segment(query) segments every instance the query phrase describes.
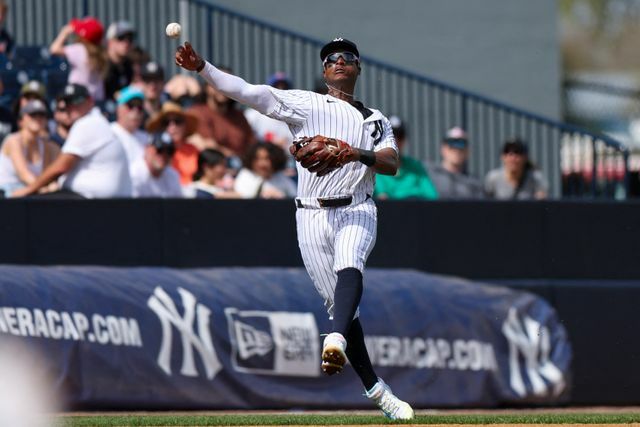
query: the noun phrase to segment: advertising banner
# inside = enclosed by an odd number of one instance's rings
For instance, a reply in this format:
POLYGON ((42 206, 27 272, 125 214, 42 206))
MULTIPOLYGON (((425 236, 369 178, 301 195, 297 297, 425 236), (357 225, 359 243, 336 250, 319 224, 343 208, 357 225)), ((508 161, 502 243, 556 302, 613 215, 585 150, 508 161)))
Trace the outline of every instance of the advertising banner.
MULTIPOLYGON (((269 408, 370 408, 358 378, 348 366, 341 375, 326 377, 320 371, 321 335, 332 331, 322 302, 304 269, 268 268, 216 268, 183 270, 164 268, 34 267, 0 266, 0 343, 15 339, 44 355, 46 367, 70 405, 83 408, 160 409, 203 408, 220 409, 269 408)), ((418 408, 457 406, 488 407, 505 404, 566 402, 570 386, 571 347, 565 330, 547 301, 528 293, 409 270, 372 270, 367 270, 360 316, 373 366, 398 395, 418 408)))

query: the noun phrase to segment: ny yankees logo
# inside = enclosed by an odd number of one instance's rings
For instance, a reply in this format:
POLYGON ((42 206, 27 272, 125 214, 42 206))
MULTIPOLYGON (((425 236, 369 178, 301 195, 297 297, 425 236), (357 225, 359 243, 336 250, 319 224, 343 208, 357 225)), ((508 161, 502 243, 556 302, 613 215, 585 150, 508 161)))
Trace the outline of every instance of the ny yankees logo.
POLYGON ((528 382, 531 386, 533 394, 537 396, 543 396, 551 394, 557 396, 565 389, 566 383, 563 374, 560 369, 549 360, 551 348, 549 333, 549 329, 543 326, 537 321, 525 315, 520 320, 516 308, 510 307, 507 318, 502 326, 502 331, 509 343, 510 386, 519 396, 524 397, 529 394, 522 375, 523 371, 528 378, 528 382), (524 361, 524 367, 520 363, 520 355, 524 361))
POLYGON ((200 354, 206 373, 206 377, 211 380, 223 368, 213 347, 209 326, 209 319, 212 311, 203 305, 198 303, 194 295, 182 288, 178 288, 185 314, 181 317, 173 300, 162 288, 156 287, 152 296, 148 299, 147 304, 159 317, 162 328, 162 341, 157 360, 158 365, 166 374, 171 375, 172 325, 181 333, 182 343, 182 365, 180 373, 186 376, 195 377, 199 375, 195 364, 193 348, 200 354), (198 335, 194 333, 193 327, 197 315, 198 335))
POLYGON ((382 140, 383 130, 382 120, 376 120, 374 123, 375 127, 374 131, 371 133, 371 137, 375 139, 374 140, 373 145, 376 146, 382 140))

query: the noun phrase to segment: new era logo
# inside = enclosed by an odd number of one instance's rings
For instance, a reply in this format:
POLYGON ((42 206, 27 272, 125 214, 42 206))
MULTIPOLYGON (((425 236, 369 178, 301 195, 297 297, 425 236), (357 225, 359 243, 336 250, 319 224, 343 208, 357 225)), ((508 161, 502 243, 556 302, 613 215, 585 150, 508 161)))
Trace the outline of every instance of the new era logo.
POLYGON ((317 327, 313 314, 307 313, 252 311, 241 311, 235 308, 226 308, 225 312, 229 326, 230 338, 232 346, 232 363, 235 370, 246 373, 311 377, 320 376, 320 346, 317 327))

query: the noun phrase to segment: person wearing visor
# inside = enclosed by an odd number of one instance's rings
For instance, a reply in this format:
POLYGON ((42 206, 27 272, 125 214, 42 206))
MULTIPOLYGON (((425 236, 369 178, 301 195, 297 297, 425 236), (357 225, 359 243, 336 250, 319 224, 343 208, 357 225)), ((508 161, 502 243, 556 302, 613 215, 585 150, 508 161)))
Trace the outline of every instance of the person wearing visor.
POLYGON ((128 162, 130 168, 134 163, 143 158, 145 147, 150 141, 150 134, 141 129, 144 118, 144 94, 141 89, 133 86, 128 86, 119 92, 117 100, 116 121, 111 123, 111 128, 118 139, 121 143, 126 153, 128 162))
POLYGON ((415 416, 411 406, 394 395, 388 385, 376 375, 368 355, 358 311, 363 289, 363 272, 367 258, 375 243, 377 227, 377 209, 372 197, 376 174, 394 175, 399 167, 398 151, 389 121, 380 111, 366 107, 355 99, 354 90, 361 68, 359 51, 355 43, 343 38, 336 38, 322 47, 320 54, 323 76, 329 93, 325 95, 303 90, 282 90, 266 85, 253 85, 234 75, 224 72, 199 56, 189 42, 178 47, 175 56, 176 64, 188 70, 198 72, 215 91, 250 107, 270 117, 287 123, 295 140, 317 136, 339 140, 341 156, 336 167, 319 174, 305 162, 305 168, 300 162, 296 164, 298 175, 296 223, 299 247, 306 268, 317 290, 323 298, 332 323, 331 332, 323 340, 321 370, 329 375, 340 373, 348 360, 364 385, 365 394, 392 420, 410 420, 415 416))
POLYGON ((6 197, 10 197, 13 192, 34 182, 42 172, 59 154, 59 147, 42 134, 46 132, 48 111, 43 101, 39 99, 34 99, 27 102, 20 108, 18 120, 19 130, 5 138, 0 150, 0 191, 6 197))
POLYGON ((548 184, 542 172, 534 167, 528 156, 528 148, 526 144, 518 138, 514 138, 506 141, 503 147, 501 159, 503 166, 488 173, 485 179, 485 191, 489 197, 501 200, 517 200, 546 199, 548 191, 548 184))
POLYGON ((153 136, 151 143, 146 145, 143 157, 135 162, 131 168, 131 173, 133 189, 133 196, 139 198, 183 198, 183 191, 180 182, 180 177, 178 173, 171 165, 172 159, 176 151, 176 147, 173 143, 171 136, 165 132, 153 136))
POLYGON ((52 197, 83 198, 116 198, 131 197, 131 181, 124 149, 112 131, 109 123, 96 106, 87 88, 77 84, 67 84, 57 99, 62 101, 72 123, 67 140, 62 148, 62 152, 42 173, 37 179, 26 187, 13 193, 15 197, 32 195, 61 177, 61 191, 50 193, 52 197))
POLYGON ((467 174, 466 170, 469 153, 469 141, 467 133, 461 127, 455 126, 448 130, 442 141, 440 151, 442 161, 438 164, 426 164, 429 175, 437 190, 440 200, 467 199, 481 199, 485 198, 482 182, 478 179, 467 174))

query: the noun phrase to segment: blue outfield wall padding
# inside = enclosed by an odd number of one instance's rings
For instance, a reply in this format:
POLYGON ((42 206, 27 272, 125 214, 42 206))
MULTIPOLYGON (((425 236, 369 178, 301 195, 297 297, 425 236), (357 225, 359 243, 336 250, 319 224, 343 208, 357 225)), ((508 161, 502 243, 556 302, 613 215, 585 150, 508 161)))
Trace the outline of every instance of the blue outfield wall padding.
MULTIPOLYGON (((217 268, 182 270, 164 268, 50 267, 0 266, 0 340, 16 339, 46 354, 49 372, 72 408, 166 409, 203 408, 371 408, 356 375, 348 367, 342 375, 327 377, 320 372, 321 333, 329 332, 330 324, 322 303, 305 271, 298 268, 217 268)), ((376 372, 402 397, 418 408, 460 406, 489 407, 508 404, 567 402, 570 393, 572 352, 567 333, 547 301, 529 293, 410 270, 369 269, 365 276, 365 291, 360 312, 367 343, 376 372)))

